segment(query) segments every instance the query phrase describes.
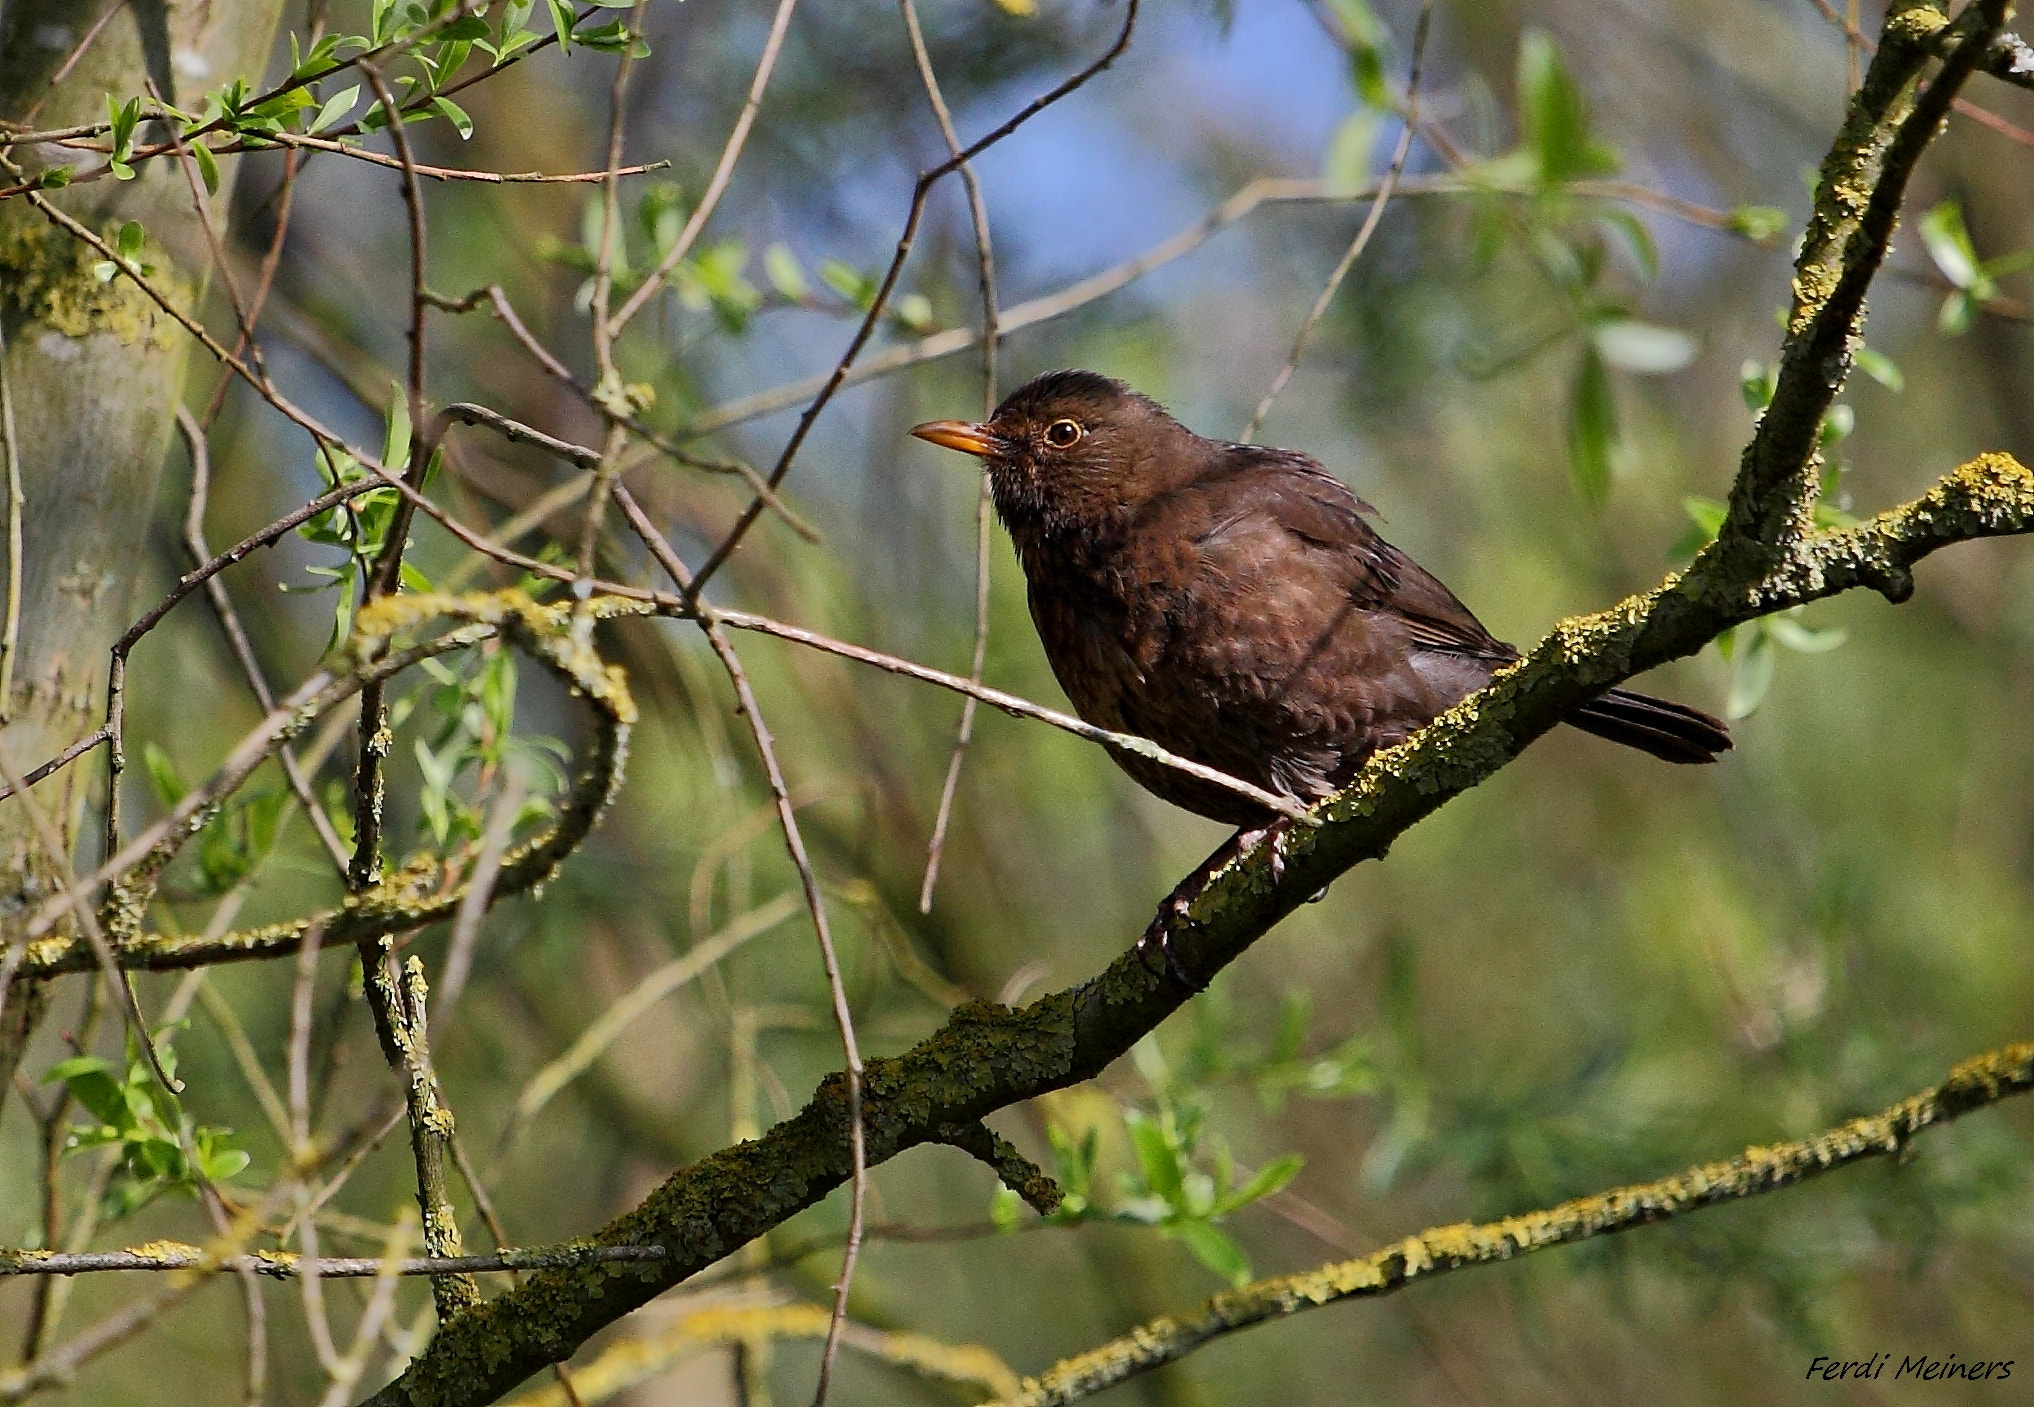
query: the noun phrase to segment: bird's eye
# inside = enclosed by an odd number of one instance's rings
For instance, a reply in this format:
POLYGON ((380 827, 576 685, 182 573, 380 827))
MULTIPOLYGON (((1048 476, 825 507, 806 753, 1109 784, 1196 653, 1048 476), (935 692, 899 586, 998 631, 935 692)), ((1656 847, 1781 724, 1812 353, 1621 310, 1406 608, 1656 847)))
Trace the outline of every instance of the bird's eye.
POLYGON ((1064 449, 1071 446, 1083 438, 1085 431, 1077 422, 1071 419, 1061 419, 1050 423, 1045 432, 1046 442, 1054 448, 1064 449))

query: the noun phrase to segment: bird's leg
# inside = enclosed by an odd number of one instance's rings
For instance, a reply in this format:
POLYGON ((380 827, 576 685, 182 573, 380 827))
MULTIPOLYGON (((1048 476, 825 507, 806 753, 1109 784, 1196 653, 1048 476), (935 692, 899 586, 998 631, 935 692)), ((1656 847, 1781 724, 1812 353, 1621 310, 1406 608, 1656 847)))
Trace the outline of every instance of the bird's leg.
POLYGON ((1271 865, 1274 882, 1282 880, 1284 869, 1283 851, 1276 841, 1290 823, 1281 817, 1265 825, 1240 829, 1179 883, 1163 903, 1135 947, 1140 954, 1156 948, 1170 977, 1192 992, 1200 989, 1188 976, 1171 942, 1171 930, 1184 919, 1191 905, 1215 874, 1268 837, 1272 838, 1271 865))

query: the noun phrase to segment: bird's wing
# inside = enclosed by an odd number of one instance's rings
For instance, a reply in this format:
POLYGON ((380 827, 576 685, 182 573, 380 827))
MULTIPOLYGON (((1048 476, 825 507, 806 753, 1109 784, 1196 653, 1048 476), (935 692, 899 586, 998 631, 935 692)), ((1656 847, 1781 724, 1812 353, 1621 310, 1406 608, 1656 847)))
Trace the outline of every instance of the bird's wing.
POLYGON ((1293 540, 1312 561, 1306 577, 1323 570, 1338 579, 1346 599, 1365 612, 1387 611, 1403 620, 1409 644, 1429 650, 1483 660, 1510 660, 1516 651, 1492 637, 1467 607, 1441 582, 1377 534, 1364 519, 1376 511, 1316 461, 1294 451, 1237 445, 1226 458, 1225 472, 1202 487, 1222 506, 1196 540, 1212 559, 1236 555, 1223 549, 1249 538, 1257 556, 1295 562, 1290 552, 1280 553, 1264 539, 1275 534, 1293 540))

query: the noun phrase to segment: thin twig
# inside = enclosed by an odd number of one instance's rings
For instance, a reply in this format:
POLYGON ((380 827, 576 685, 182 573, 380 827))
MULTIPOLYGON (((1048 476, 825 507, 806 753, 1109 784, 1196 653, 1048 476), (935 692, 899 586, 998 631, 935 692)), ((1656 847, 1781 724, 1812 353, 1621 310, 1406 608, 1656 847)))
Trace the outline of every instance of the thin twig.
POLYGON ((1341 284, 1362 254, 1378 226, 1404 168, 1417 129, 1420 77, 1433 11, 1433 0, 1425 0, 1415 27, 1401 131, 1389 165, 1356 236, 1334 268, 1297 333, 1290 354, 1264 394, 1238 439, 1245 442, 1253 441, 1272 407, 1295 371, 1313 330, 1326 312, 1341 284))
MULTIPOLYGON (((855 361, 881 321, 915 241, 929 194, 937 181, 1015 132, 1039 113, 1073 93, 1115 62, 1129 45, 1139 13, 1140 0, 1127 0, 1123 23, 1112 45, 1097 59, 1033 101, 984 136, 920 176, 894 254, 856 332, 819 391, 804 410, 766 480, 773 490, 780 489, 815 421, 844 382, 855 361)), ((693 599, 739 546, 764 508, 760 498, 752 501, 695 574, 686 595, 693 599)))
MULTIPOLYGON (((192 486, 184 526, 184 543, 196 569, 202 570, 214 559, 202 529, 209 497, 210 463, 206 432, 185 406, 176 407, 176 420, 192 463, 192 486)), ((203 583, 210 605, 256 701, 265 714, 274 707, 273 693, 221 577, 214 571, 203 583)), ((348 859, 343 843, 313 791, 294 749, 286 745, 278 750, 278 758, 292 791, 342 878, 347 873, 348 859)))
POLYGON ((25 497, 20 462, 20 450, 11 388, 7 371, 7 348, 4 329, 0 329, 0 451, 6 457, 7 537, 8 564, 4 625, 0 625, 0 725, 9 720, 12 714, 13 680, 19 643, 23 587, 25 497))
POLYGON ((616 338, 655 295, 690 250, 727 189, 775 67, 798 0, 780 0, 741 109, 701 198, 669 250, 613 317, 604 335, 616 338))
MULTIPOLYGON (((958 167, 967 195, 976 248, 979 292, 982 308, 982 371, 984 390, 984 420, 992 416, 998 400, 997 355, 1000 337, 995 268, 988 210, 973 163, 965 161, 958 167)), ((971 742, 979 701, 965 697, 928 844, 919 900, 921 913, 930 911, 963 762, 971 742)), ((989 629, 992 496, 986 474, 978 487, 976 510, 976 553, 975 630, 969 678, 979 685, 985 668, 989 629)), ((899 0, 918 75, 950 155, 958 157, 963 149, 933 68, 913 0, 899 0)))
MULTIPOLYGON (((1195 250, 1211 236, 1268 204, 1311 203, 1343 204, 1375 198, 1376 186, 1348 189, 1326 181, 1263 177, 1252 179, 1203 217, 1150 249, 1055 292, 1003 309, 999 328, 1005 336, 1064 315, 1116 291, 1195 250)), ((682 429, 681 438, 697 438, 798 405, 825 388, 832 374, 825 373, 720 403, 694 416, 682 429)), ((860 361, 842 378, 842 386, 861 384, 919 364, 964 352, 980 344, 981 331, 963 327, 944 331, 875 353, 860 361)), ((1635 204, 1742 238, 1729 213, 1691 203, 1626 181, 1571 182, 1565 189, 1576 196, 1635 204)), ((1530 199, 1536 193, 1524 187, 1489 182, 1473 176, 1438 175, 1400 179, 1398 197, 1486 194, 1530 199)))

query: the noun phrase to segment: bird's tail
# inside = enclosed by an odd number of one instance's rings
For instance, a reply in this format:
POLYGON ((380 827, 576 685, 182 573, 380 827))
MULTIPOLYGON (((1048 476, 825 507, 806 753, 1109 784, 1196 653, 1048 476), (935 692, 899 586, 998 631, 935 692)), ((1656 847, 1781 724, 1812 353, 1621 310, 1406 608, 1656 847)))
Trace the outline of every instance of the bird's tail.
POLYGON ((1565 721, 1589 733, 1634 748, 1671 763, 1709 763, 1734 746, 1726 725, 1712 716, 1681 704, 1621 688, 1614 688, 1572 713, 1565 721))

